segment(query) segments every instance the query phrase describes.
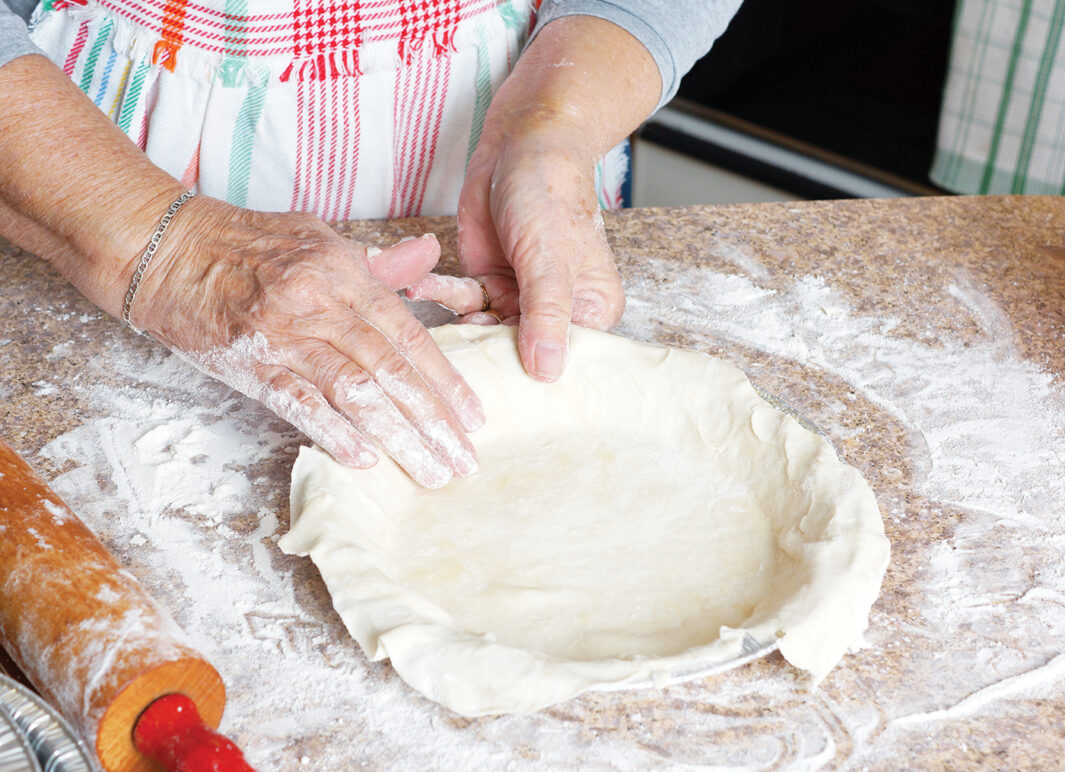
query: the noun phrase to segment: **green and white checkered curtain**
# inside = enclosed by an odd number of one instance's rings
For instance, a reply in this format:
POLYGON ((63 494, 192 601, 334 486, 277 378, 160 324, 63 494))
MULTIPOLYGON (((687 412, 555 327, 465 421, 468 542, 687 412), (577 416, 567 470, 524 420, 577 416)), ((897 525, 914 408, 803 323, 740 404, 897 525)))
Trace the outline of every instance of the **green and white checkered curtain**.
POLYGON ((988 193, 1065 194, 1065 43, 1061 42, 1065 20, 1065 0, 959 0, 955 17, 951 55, 940 120, 936 156, 930 175, 935 184, 959 193, 988 193))

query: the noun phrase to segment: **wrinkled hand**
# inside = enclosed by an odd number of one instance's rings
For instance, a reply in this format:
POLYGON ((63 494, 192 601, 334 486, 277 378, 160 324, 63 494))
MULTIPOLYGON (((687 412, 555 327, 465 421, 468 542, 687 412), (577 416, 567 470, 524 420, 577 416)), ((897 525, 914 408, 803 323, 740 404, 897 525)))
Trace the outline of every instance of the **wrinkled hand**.
MULTIPOLYGON (((606 330, 618 322, 624 307, 624 293, 606 237, 594 187, 594 158, 585 150, 574 132, 560 126, 534 131, 486 131, 473 157, 460 197, 458 215, 460 260, 465 273, 485 283, 493 310, 508 322, 519 322, 519 349, 527 371, 538 380, 553 381, 561 375, 565 362, 569 323, 606 330)), ((479 323, 492 321, 480 313, 484 296, 476 282, 455 282, 432 275, 407 291, 412 299, 433 299, 479 323)))
MULTIPOLYGON (((550 21, 537 32, 492 100, 476 150, 470 162, 458 209, 460 261, 467 274, 484 282, 493 310, 512 323, 519 314, 519 348, 526 371, 542 381, 556 380, 564 369, 569 322, 605 329, 619 321, 624 307, 624 294, 605 235, 594 189, 594 165, 599 158, 632 132, 652 112, 661 95, 663 83, 656 62, 644 45, 622 27, 604 19, 577 14, 550 21)), ((482 323, 492 320, 479 312, 484 301, 477 282, 458 282, 430 277, 409 290, 410 297, 436 300, 482 323)))
POLYGON ((439 245, 432 236, 403 242, 379 253, 342 238, 316 217, 297 213, 262 213, 239 209, 202 196, 189 200, 175 220, 140 287, 131 313, 132 322, 228 385, 260 401, 301 430, 342 463, 359 468, 374 465, 378 457, 375 445, 393 457, 417 482, 427 487, 440 487, 454 475, 474 474, 478 465, 467 435, 485 421, 478 399, 394 292, 430 271, 439 257, 439 245))

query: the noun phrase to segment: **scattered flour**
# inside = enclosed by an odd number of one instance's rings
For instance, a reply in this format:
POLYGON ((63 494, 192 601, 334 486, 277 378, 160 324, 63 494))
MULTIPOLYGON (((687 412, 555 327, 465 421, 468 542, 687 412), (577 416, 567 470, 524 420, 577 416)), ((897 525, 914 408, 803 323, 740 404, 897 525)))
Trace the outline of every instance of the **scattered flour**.
MULTIPOLYGON (((916 616, 906 620, 882 618, 870 633, 883 648, 901 644, 919 676, 910 690, 876 694, 885 722, 876 742, 854 748, 851 760, 882 758, 896 747, 900 730, 925 731, 927 722, 968 715, 1011 697, 1059 694, 1064 675, 1060 657, 1065 648, 1065 517, 1060 505, 1065 498, 1065 393, 1052 377, 1019 355, 1009 323, 1000 309, 963 276, 947 289, 981 331, 979 341, 916 340, 894 335, 897 320, 855 316, 844 299, 817 276, 800 277, 784 292, 760 287, 761 271, 751 270, 756 278, 650 264, 650 274, 669 274, 670 282, 652 291, 633 285, 622 332, 640 338, 656 328, 693 333, 704 342, 727 340, 840 377, 860 395, 895 418, 906 429, 915 490, 926 499, 930 512, 884 511, 885 516, 902 522, 917 515, 964 513, 949 539, 935 543, 926 555, 921 585, 912 589, 916 616), (935 651, 932 661, 919 661, 935 651)), ((847 715, 836 716, 845 726, 851 723, 847 715)))
MULTIPOLYGON (((891 690, 850 673, 845 661, 826 685, 810 694, 781 667, 740 671, 659 692, 594 695, 532 715, 462 722, 406 688, 385 664, 367 663, 324 600, 309 593, 320 582, 308 562, 286 556, 277 549, 288 492, 279 484, 303 438, 269 413, 162 350, 119 339, 95 367, 108 368, 107 378, 82 377, 73 385, 100 416, 49 443, 40 453, 61 471, 51 484, 172 614, 225 678, 230 695, 223 730, 235 738, 259 770, 580 768, 585 769, 813 769, 889 760, 911 735, 1018 697, 1060 692, 1064 668, 1054 643, 1065 631, 1065 566, 1048 558, 1065 548, 1063 452, 1065 398, 1049 376, 1019 357, 1002 314, 962 278, 949 291, 985 333, 977 344, 903 338, 895 320, 854 315, 847 301, 818 277, 800 277, 786 287, 770 288, 766 269, 741 250, 725 258, 742 273, 726 274, 648 263, 656 283, 630 283, 622 333, 647 340, 664 330, 682 332, 697 344, 724 339, 826 372, 895 419, 906 431, 916 490, 928 512, 964 512, 948 537, 923 556, 908 618, 875 615, 868 644, 886 657, 912 657, 913 679, 894 679, 891 690)), ((923 512, 907 511, 901 499, 883 514, 899 528, 909 527, 923 512)))

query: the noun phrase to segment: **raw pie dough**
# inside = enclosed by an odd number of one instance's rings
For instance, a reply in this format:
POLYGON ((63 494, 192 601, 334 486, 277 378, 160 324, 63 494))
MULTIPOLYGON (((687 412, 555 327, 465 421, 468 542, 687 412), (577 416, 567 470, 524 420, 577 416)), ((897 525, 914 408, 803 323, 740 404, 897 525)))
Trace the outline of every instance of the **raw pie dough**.
POLYGON ((614 335, 574 328, 567 372, 555 385, 538 384, 524 373, 517 353, 515 327, 466 325, 436 328, 433 336, 483 401, 488 424, 472 436, 482 467, 478 474, 433 491, 421 488, 387 458, 363 472, 346 469, 318 449, 303 448, 292 472, 291 530, 280 542, 284 551, 313 557, 346 626, 371 659, 389 658, 397 673, 418 691, 464 715, 532 711, 589 690, 662 683, 710 671, 777 644, 788 661, 820 679, 860 637, 879 589, 890 551, 874 495, 857 471, 840 461, 827 441, 761 400, 738 368, 696 352, 637 343, 614 335))

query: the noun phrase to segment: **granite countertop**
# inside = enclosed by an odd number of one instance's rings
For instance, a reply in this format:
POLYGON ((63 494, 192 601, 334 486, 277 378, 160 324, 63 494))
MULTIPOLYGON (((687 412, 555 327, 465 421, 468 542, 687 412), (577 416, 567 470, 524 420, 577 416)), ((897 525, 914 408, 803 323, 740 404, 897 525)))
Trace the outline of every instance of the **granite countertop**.
MULTIPOLYGON (((347 636, 310 561, 283 555, 275 544, 288 523, 288 472, 303 437, 260 407, 207 379, 153 342, 132 334, 84 300, 43 262, 0 242, 1 435, 26 457, 175 617, 227 680, 229 700, 223 726, 261 770, 485 768, 640 769, 658 768, 1051 769, 1065 756, 1065 473, 1065 200, 1046 197, 965 197, 631 210, 607 215, 607 227, 630 298, 621 334, 700 350, 728 359, 823 430, 846 461, 861 470, 876 493, 894 552, 865 640, 815 690, 777 654, 725 674, 661 689, 591 694, 530 715, 464 720, 410 691, 384 663, 369 663, 347 636)), ((342 233, 379 245, 431 229, 453 255, 456 229, 451 217, 340 224, 342 233)))

